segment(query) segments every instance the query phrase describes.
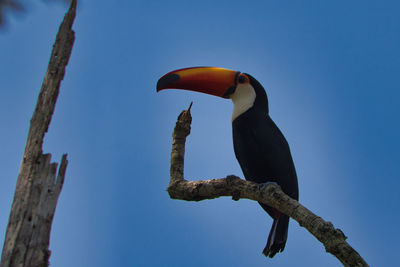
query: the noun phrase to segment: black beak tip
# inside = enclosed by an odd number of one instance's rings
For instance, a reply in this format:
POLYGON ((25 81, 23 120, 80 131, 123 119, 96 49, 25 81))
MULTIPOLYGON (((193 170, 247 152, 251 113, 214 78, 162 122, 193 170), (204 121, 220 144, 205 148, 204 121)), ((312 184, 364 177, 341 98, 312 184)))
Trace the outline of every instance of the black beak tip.
POLYGON ((178 74, 170 73, 172 74, 167 74, 160 78, 157 83, 157 92, 158 92, 163 89, 170 88, 171 85, 179 80, 180 78, 178 74))

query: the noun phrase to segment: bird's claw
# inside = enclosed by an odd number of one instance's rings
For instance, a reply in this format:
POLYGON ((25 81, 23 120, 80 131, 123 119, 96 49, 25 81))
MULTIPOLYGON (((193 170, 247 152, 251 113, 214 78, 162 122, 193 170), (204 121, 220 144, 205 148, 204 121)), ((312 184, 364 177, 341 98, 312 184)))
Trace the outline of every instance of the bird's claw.
POLYGON ((259 185, 261 190, 264 190, 267 185, 272 184, 277 186, 280 187, 276 182, 264 182, 266 183, 262 183, 259 185))

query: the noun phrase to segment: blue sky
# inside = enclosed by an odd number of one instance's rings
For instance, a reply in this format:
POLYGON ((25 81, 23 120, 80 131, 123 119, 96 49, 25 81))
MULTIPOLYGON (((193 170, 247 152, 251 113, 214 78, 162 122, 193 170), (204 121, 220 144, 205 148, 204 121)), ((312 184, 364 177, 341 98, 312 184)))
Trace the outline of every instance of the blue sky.
MULTIPOLYGON (((235 202, 228 198, 193 203, 169 199, 167 192, 171 135, 178 114, 194 100, 192 132, 187 141, 185 176, 193 180, 223 177, 229 174, 243 175, 233 153, 230 120, 233 105, 227 100, 191 92, 171 90, 156 94, 155 85, 159 77, 173 69, 195 66, 218 66, 250 73, 264 85, 270 101, 270 114, 289 142, 299 178, 300 203, 344 231, 350 243, 371 266, 397 266, 399 204, 398 153, 400 148, 399 105, 400 27, 399 2, 393 1, 126 1, 80 1, 75 23, 76 41, 49 131, 45 138, 44 151, 53 153, 53 160, 59 162, 63 153, 70 154, 66 180, 56 212, 51 237, 51 266, 266 266, 341 266, 334 257, 325 253, 323 246, 296 222, 291 222, 286 250, 271 260, 261 254, 272 221, 255 202, 247 200, 235 202)), ((0 132, 0 240, 4 240, 4 235, 30 120, 45 71, 58 26, 66 10, 64 5, 47 5, 35 0, 23 16, 8 16, 9 26, 0 33, 0 124, 3 128, 0 132)))

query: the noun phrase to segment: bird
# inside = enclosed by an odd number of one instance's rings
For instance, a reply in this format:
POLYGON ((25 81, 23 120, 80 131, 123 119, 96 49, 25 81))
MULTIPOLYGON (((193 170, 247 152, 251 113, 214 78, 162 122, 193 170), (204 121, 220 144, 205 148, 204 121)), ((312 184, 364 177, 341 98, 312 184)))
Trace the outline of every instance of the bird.
MULTIPOLYGON (((161 77, 157 83, 157 92, 166 89, 180 89, 199 92, 233 100, 232 125, 232 135, 234 152, 246 180, 265 185, 271 182, 279 185, 282 191, 297 201, 299 196, 297 176, 289 145, 283 134, 271 118, 269 114, 268 98, 265 89, 254 77, 249 74, 224 68, 210 67, 191 67, 171 71, 161 77)), ((267 257, 273 258, 279 252, 284 250, 288 235, 289 217, 274 208, 259 202, 262 208, 272 217, 273 221, 263 253, 267 257)))

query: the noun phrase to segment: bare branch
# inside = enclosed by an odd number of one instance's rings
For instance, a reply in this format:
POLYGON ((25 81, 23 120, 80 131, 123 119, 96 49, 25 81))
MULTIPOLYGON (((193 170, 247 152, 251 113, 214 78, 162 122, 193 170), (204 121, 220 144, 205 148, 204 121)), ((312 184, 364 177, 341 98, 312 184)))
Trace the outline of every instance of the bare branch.
POLYGON ((286 195, 277 185, 269 184, 265 186, 252 182, 243 180, 235 176, 229 176, 225 178, 199 181, 186 181, 184 178, 184 158, 186 137, 190 134, 191 117, 190 110, 185 110, 179 116, 173 134, 173 138, 171 158, 170 183, 167 190, 171 198, 192 201, 197 201, 217 198, 223 196, 231 196, 234 200, 238 200, 242 198, 258 201, 266 204, 277 209, 297 221, 301 226, 305 228, 325 246, 326 251, 330 253, 340 260, 344 266, 352 266, 366 267, 368 265, 358 253, 346 241, 346 237, 340 229, 334 228, 333 224, 325 221, 310 211, 295 200, 286 195))
POLYGON ((60 85, 65 73, 65 69, 70 57, 74 40, 74 33, 71 28, 75 17, 76 1, 74 0, 71 5, 60 26, 53 48, 48 67, 42 86, 31 122, 23 158, 20 168, 14 198, 7 228, 5 241, 2 253, 1 262, 1 267, 18 266, 48 266, 50 230, 58 199, 64 180, 67 164, 67 154, 63 155, 57 175, 57 163, 50 163, 51 155, 42 153, 43 139, 47 131, 52 117, 59 92, 60 85))

